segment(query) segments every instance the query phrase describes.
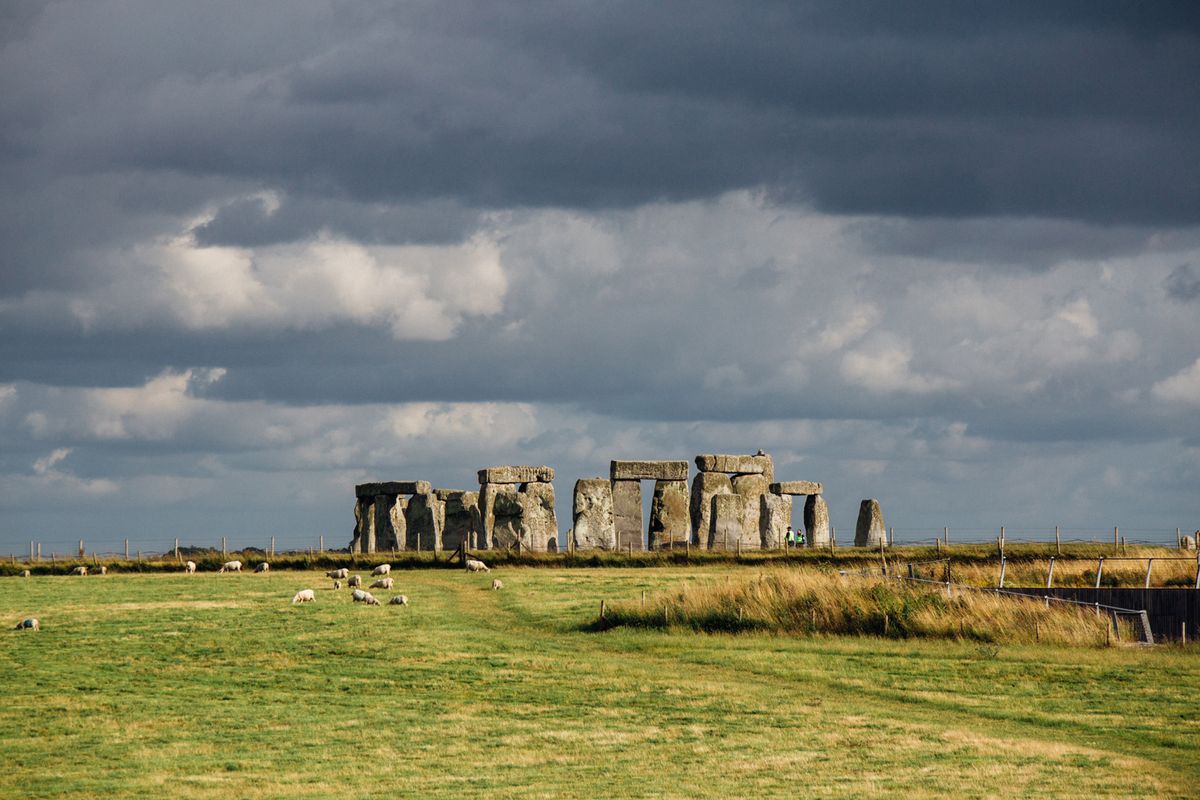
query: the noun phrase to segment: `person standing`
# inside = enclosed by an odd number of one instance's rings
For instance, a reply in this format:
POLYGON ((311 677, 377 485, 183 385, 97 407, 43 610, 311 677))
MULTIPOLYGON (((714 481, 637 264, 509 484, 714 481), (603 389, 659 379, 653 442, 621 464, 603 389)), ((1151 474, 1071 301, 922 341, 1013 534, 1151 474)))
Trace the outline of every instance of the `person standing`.
POLYGON ((789 525, 786 532, 786 543, 789 548, 796 546, 796 535, 792 527, 789 525))

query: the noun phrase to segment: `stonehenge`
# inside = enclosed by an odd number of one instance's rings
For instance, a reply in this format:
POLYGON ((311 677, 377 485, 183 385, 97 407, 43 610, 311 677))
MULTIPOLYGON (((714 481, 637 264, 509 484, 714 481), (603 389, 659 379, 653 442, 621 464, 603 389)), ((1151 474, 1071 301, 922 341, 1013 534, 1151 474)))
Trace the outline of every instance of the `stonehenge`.
MULTIPOLYGON (((611 460, 608 477, 580 478, 573 487, 569 544, 573 549, 634 550, 688 547, 738 550, 783 547, 797 497, 804 497, 803 523, 808 547, 828 546, 831 530, 821 482, 805 480, 776 481, 773 458, 761 450, 753 454, 700 454, 693 459, 698 471, 689 483, 690 464, 685 460, 611 460), (644 481, 652 481, 648 525, 644 517, 644 481)), ((355 526, 350 548, 354 554, 398 550, 514 549, 542 552, 559 550, 559 537, 553 481, 556 473, 550 466, 502 465, 478 469, 479 490, 435 489, 423 480, 373 482, 356 485, 355 526)))
POLYGON ((856 526, 855 539, 855 546, 877 548, 886 545, 886 530, 880 505, 877 499, 864 499, 861 503, 856 526))

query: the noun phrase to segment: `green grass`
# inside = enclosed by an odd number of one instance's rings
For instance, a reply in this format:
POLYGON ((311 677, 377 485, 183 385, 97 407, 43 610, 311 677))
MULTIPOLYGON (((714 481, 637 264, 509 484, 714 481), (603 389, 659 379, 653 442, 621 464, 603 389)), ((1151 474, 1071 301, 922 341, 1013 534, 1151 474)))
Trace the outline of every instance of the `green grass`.
POLYGON ((0 583, 0 620, 7 626, 30 614, 42 619, 41 633, 6 631, 0 662, 7 697, 0 709, 0 797, 466 797, 726 797, 991 796, 1194 797, 1200 741, 1200 658, 1195 650, 982 645, 963 642, 619 630, 588 632, 601 600, 625 600, 723 576, 757 574, 753 567, 705 566, 692 568, 502 569, 483 576, 427 569, 394 574, 412 607, 356 607, 317 573, 4 578, 0 583), (290 595, 305 586, 319 589, 316 604, 292 607, 290 595), (505 580, 503 592, 487 590, 494 575, 505 580))

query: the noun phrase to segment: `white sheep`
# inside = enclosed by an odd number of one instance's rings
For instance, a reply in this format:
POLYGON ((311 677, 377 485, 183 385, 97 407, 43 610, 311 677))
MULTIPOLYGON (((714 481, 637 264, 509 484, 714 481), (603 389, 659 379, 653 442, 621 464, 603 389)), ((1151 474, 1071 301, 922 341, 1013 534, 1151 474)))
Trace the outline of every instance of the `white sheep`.
POLYGON ((490 572, 490 568, 482 561, 475 559, 468 559, 466 563, 466 567, 469 572, 490 572))
POLYGON ((27 569, 26 569, 22 571, 22 577, 27 578, 31 577, 31 571, 27 569))
POLYGON ((371 605, 378 606, 382 604, 376 597, 369 593, 364 593, 365 597, 361 601, 366 605, 371 605))
POLYGON ((84 576, 88 575, 88 570, 86 566, 77 566, 71 570, 71 575, 84 576))
POLYGON ((40 623, 38 619, 34 618, 26 618, 16 624, 15 629, 21 630, 21 629, 37 631, 40 630, 40 623))
POLYGON ((493 579, 492 584, 492 590, 500 590, 504 588, 504 585, 501 580, 497 578, 498 579, 493 579))
POLYGON ((195 574, 197 567, 196 562, 189 560, 185 562, 185 574, 195 574))
POLYGON ((336 590, 341 590, 342 586, 341 582, 335 579, 333 588, 336 592, 336 590))
POLYGON ((371 583, 368 588, 373 588, 392 589, 395 581, 390 577, 385 578, 382 578, 371 583))
POLYGON ((351 575, 348 580, 348 586, 353 587, 358 587, 362 585, 362 580, 360 576, 356 575, 351 575))
POLYGON ((304 589, 297 592, 293 598, 292 603, 293 604, 312 602, 315 600, 315 592, 311 589, 304 589))
POLYGON ((264 573, 270 571, 270 566, 268 562, 262 562, 255 566, 254 573, 264 573))
POLYGON ((389 575, 391 568, 391 564, 381 564, 374 568, 372 572, 372 576, 378 576, 389 575))
POLYGON ((326 571, 325 576, 336 580, 345 579, 349 576, 349 572, 348 568, 341 568, 336 570, 326 571))
POLYGON ((405 606, 410 605, 407 596, 403 595, 399 595, 391 598, 388 605, 400 605, 405 606))
POLYGON ((231 572, 240 572, 242 568, 242 562, 239 560, 234 560, 223 563, 219 570, 220 573, 231 572))

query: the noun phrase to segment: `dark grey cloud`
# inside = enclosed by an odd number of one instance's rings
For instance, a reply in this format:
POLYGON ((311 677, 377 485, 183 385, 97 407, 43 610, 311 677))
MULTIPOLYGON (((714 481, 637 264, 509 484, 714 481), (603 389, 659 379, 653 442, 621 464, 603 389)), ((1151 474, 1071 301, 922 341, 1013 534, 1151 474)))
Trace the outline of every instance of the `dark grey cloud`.
POLYGON ((1200 271, 1189 264, 1180 264, 1167 277, 1164 284, 1167 295, 1176 300, 1183 302, 1190 302, 1200 299, 1200 271))

